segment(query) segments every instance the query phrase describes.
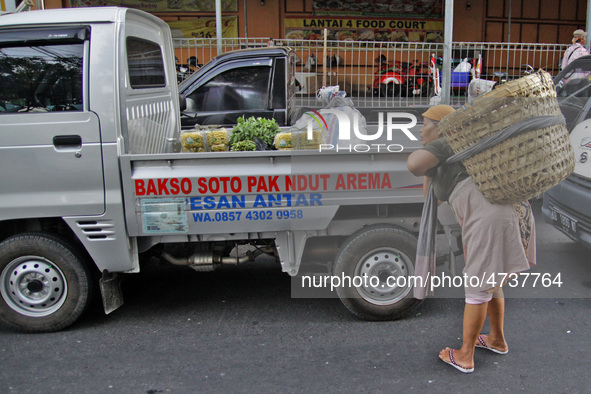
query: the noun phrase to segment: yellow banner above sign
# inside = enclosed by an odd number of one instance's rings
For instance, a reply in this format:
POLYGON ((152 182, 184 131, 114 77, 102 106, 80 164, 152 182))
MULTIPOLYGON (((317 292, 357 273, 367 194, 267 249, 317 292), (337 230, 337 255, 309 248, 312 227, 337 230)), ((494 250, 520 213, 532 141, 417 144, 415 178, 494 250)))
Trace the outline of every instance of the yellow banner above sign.
MULTIPOLYGON (((107 6, 119 6, 140 9, 149 12, 177 12, 181 11, 188 12, 205 12, 212 13, 216 11, 215 4, 215 0, 207 0, 203 1, 193 0, 70 0, 71 7, 107 6)), ((221 12, 238 12, 238 0, 223 0, 221 3, 221 12)))
MULTIPOLYGON (((167 22, 171 29, 174 38, 216 38, 216 23, 215 18, 200 18, 197 19, 167 22)), ((238 37, 238 22, 237 17, 222 17, 222 37, 227 38, 233 38, 238 37)))

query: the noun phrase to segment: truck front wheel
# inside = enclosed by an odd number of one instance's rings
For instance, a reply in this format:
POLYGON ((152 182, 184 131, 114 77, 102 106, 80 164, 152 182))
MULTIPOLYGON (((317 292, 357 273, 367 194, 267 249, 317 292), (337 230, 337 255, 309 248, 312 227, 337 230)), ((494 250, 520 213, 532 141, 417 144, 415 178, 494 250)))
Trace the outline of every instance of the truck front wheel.
POLYGON ((414 265, 417 243, 416 237, 404 230, 393 226, 379 225, 366 227, 354 234, 343 244, 336 258, 333 274, 340 279, 342 285, 336 289, 339 297, 347 309, 359 318, 366 320, 392 320, 404 317, 412 313, 422 302, 412 297, 412 281, 410 277, 414 275, 414 265))
POLYGON ((82 259, 70 245, 62 239, 46 234, 27 233, 11 237, 0 243, 0 323, 9 328, 24 332, 50 332, 62 329, 73 323, 81 314, 88 304, 90 296, 90 275, 82 259))

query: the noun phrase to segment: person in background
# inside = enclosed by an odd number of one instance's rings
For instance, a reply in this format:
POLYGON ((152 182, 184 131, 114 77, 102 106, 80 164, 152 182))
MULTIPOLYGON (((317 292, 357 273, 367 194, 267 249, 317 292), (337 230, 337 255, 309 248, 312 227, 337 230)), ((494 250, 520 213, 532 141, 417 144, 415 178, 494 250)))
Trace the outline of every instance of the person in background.
POLYGON ((585 47, 586 41, 586 37, 587 33, 580 29, 578 29, 573 32, 572 46, 571 44, 566 50, 562 60, 562 69, 566 68, 566 66, 576 59, 589 54, 585 47))
POLYGON ((408 168, 415 176, 426 176, 433 185, 436 199, 450 203, 461 226, 465 265, 463 271, 464 277, 469 279, 464 283, 465 291, 465 303, 463 319, 463 342, 460 349, 444 348, 438 356, 444 362, 465 373, 473 372, 475 347, 483 348, 498 354, 506 354, 509 350, 504 333, 505 302, 501 284, 512 274, 526 270, 535 264, 535 231, 533 215, 528 201, 514 204, 490 204, 472 181, 461 162, 445 163, 446 159, 455 154, 439 129, 439 121, 455 111, 450 105, 438 105, 428 109, 423 115, 424 124, 420 131, 420 137, 423 148, 410 153, 407 163, 408 168), (481 333, 487 314, 490 322, 490 334, 486 335, 481 333), (474 285, 470 278, 485 278, 474 285))

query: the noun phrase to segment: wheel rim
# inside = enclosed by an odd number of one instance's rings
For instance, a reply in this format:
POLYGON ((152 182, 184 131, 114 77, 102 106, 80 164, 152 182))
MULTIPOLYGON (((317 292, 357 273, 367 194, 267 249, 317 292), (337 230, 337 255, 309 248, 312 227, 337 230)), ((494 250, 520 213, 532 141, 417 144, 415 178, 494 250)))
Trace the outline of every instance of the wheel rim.
POLYGON ((3 271, 0 279, 2 296, 6 303, 14 310, 23 315, 31 317, 42 317, 52 314, 60 308, 65 301, 67 293, 67 283, 61 270, 49 260, 38 256, 22 256, 9 263, 3 271))
POLYGON ((394 248, 380 248, 372 251, 363 256, 358 263, 355 272, 355 276, 365 280, 360 281, 361 286, 354 285, 361 297, 372 304, 381 305, 387 305, 395 303, 407 296, 411 289, 411 287, 408 282, 408 278, 414 274, 414 266, 411 259, 406 255, 400 251, 394 248), (404 280, 396 279, 403 276, 404 280))

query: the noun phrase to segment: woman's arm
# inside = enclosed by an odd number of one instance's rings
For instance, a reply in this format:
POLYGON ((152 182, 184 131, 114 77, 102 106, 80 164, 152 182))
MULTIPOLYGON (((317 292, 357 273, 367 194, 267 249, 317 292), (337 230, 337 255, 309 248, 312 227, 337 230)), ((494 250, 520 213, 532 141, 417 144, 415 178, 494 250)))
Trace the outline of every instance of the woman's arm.
POLYGON ((409 156, 407 160, 407 166, 410 172, 417 176, 424 176, 431 169, 435 167, 439 164, 440 160, 436 156, 429 152, 420 148, 419 150, 412 152, 409 156))

